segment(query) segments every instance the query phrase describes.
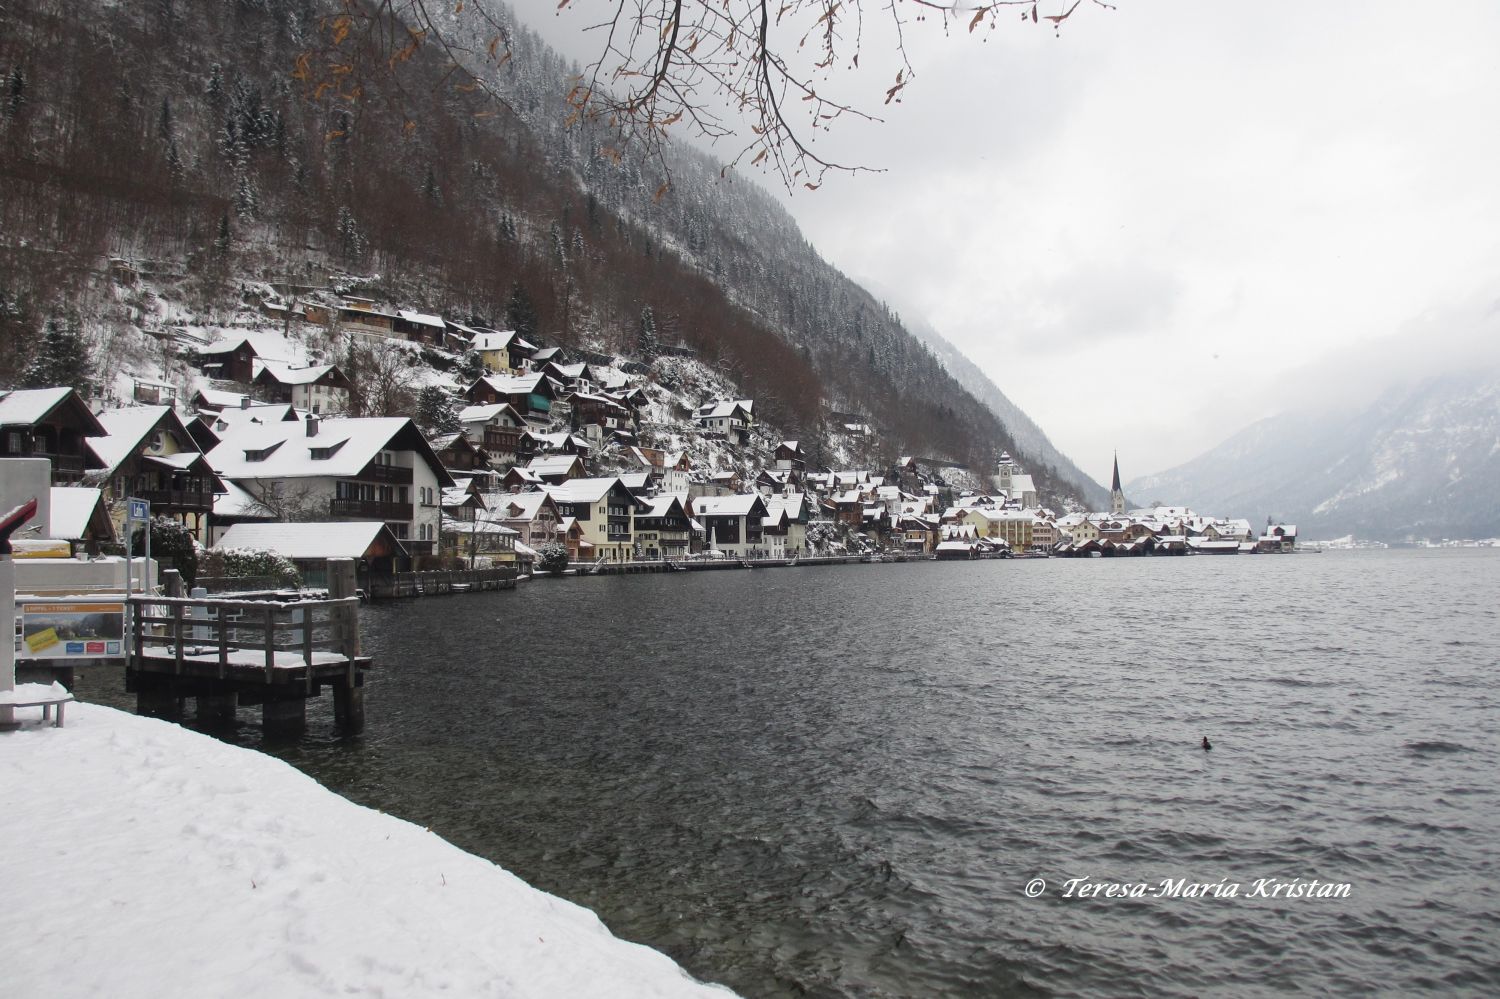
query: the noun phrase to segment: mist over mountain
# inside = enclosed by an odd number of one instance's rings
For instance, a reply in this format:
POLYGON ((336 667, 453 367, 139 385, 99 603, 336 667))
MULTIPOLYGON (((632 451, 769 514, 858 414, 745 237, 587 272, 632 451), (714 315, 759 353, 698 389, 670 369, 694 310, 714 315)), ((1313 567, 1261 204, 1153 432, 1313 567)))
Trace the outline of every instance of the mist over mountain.
POLYGON ((1256 423, 1190 462, 1159 474, 1136 478, 1125 487, 1133 502, 1144 503, 1154 499, 1186 504, 1202 512, 1297 523, 1304 538, 1330 538, 1348 534, 1391 541, 1413 538, 1480 538, 1500 535, 1500 369, 1486 364, 1472 370, 1426 375, 1394 384, 1368 400, 1335 383, 1351 376, 1348 371, 1321 369, 1330 384, 1328 397, 1256 423))
POLYGON ((1084 503, 1089 509, 1102 510, 1109 507, 1109 491, 1080 469, 1054 446, 1044 431, 1022 410, 1009 399, 982 370, 927 323, 919 318, 907 320, 911 331, 930 348, 959 383, 984 404, 998 417, 1021 451, 1048 466, 1050 474, 1077 485, 1084 503))

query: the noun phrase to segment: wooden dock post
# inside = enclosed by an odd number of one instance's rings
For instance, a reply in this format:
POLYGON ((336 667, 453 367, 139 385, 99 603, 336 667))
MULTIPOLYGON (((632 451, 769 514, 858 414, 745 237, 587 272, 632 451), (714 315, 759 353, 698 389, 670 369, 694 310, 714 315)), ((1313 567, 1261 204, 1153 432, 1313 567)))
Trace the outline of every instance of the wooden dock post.
POLYGON ((267 735, 299 735, 304 732, 306 723, 306 699, 299 693, 289 697, 267 696, 262 706, 263 732, 267 735))
POLYGON ((196 717, 199 722, 212 727, 231 728, 236 724, 238 700, 237 694, 231 691, 227 693, 206 694, 201 693, 196 696, 196 717))
MULTIPOLYGON (((342 653, 348 660, 348 668, 343 681, 333 684, 335 723, 344 735, 356 735, 363 731, 365 720, 362 679, 354 661, 360 656, 360 636, 357 604, 353 603, 336 611, 342 653)), ((329 597, 333 599, 357 598, 357 584, 354 560, 347 558, 329 559, 327 564, 329 597)))

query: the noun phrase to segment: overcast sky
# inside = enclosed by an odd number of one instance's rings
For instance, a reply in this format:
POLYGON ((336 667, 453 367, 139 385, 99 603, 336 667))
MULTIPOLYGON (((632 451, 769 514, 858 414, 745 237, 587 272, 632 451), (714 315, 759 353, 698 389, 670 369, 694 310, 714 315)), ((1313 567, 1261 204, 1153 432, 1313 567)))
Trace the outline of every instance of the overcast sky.
MULTIPOLYGON (((879 107, 894 70, 868 23, 861 67, 836 79, 838 90, 887 116, 880 126, 840 126, 818 143, 831 157, 884 168, 883 173, 828 177, 821 190, 784 199, 811 241, 829 260, 906 314, 919 314, 966 353, 1087 472, 1107 483, 1113 450, 1127 479, 1179 464, 1287 403, 1287 373, 1330 356, 1388 355, 1390 363, 1360 370, 1399 370, 1404 351, 1423 358, 1435 325, 1448 335, 1444 353, 1463 364, 1466 345, 1495 334, 1494 321, 1454 333, 1440 319, 1462 302, 1482 316, 1500 294, 1500 3, 1484 0, 1427 5, 1381 0, 1234 3, 1122 0, 1113 12, 1085 2, 1060 31, 1007 19, 993 32, 916 25, 906 35, 917 75, 899 106, 879 107)), ((536 26, 557 43, 600 5, 592 2, 536 26)), ((590 51, 574 39, 563 50, 579 58, 590 51)))

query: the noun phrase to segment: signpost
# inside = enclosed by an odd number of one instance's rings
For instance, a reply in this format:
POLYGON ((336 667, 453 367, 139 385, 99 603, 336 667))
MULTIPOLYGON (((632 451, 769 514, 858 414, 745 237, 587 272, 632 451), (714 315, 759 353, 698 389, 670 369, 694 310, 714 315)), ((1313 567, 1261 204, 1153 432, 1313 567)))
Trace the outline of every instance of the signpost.
MULTIPOLYGON (((151 549, 149 524, 151 517, 149 500, 131 497, 126 499, 127 507, 126 530, 126 567, 127 571, 126 588, 127 597, 134 591, 133 554, 133 530, 137 524, 145 526, 144 539, 145 574, 149 576, 151 549)), ((146 590, 146 584, 143 580, 142 591, 146 590)))

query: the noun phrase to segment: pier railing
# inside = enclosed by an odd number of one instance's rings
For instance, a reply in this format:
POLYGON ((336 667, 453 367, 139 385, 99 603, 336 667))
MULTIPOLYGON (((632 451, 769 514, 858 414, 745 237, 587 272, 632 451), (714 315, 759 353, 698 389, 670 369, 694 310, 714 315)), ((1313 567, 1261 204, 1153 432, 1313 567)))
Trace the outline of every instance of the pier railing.
POLYGON ((352 679, 359 658, 358 597, 290 602, 141 595, 131 596, 132 662, 138 668, 149 661, 153 670, 181 676, 189 672, 221 679, 252 669, 263 669, 265 682, 272 683, 287 670, 301 670, 303 682, 310 690, 316 677, 341 668, 352 679))

